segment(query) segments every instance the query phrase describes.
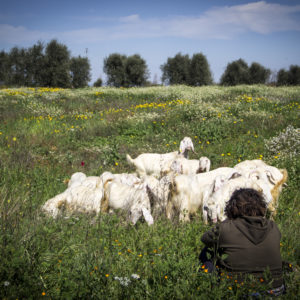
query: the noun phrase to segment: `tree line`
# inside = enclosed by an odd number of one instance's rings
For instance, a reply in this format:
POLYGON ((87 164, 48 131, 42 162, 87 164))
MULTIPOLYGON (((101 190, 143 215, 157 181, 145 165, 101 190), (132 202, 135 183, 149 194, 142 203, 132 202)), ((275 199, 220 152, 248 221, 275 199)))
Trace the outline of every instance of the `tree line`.
MULTIPOLYGON (((34 87, 41 86, 69 88, 70 87, 78 88, 87 86, 91 78, 91 69, 88 57, 72 57, 66 45, 60 43, 54 39, 45 46, 41 41, 27 49, 23 48, 14 47, 7 54, 3 49, 0 53, 0 84, 11 86, 30 86, 34 87)), ((192 57, 178 53, 173 57, 169 57, 165 63, 160 66, 162 73, 162 83, 168 85, 182 84, 193 86, 213 85, 213 79, 209 64, 205 55, 201 53, 195 53, 192 57)), ((150 75, 146 61, 138 54, 128 56, 117 53, 113 53, 104 59, 103 70, 107 78, 106 84, 110 86, 121 87, 147 86, 152 84, 148 80, 150 75)), ((270 82, 271 71, 257 62, 253 62, 250 66, 241 58, 228 64, 220 80, 220 85, 228 86, 232 86, 240 84, 265 84, 270 82)), ((300 67, 296 65, 291 65, 289 70, 280 69, 271 83, 278 85, 300 85, 300 67)), ((100 86, 104 83, 99 77, 93 86, 100 86)))
POLYGON ((13 47, 7 54, 4 50, 0 52, 0 82, 10 86, 30 86, 35 87, 39 86, 60 87, 76 87, 87 86, 90 79, 90 65, 89 60, 85 57, 71 57, 70 52, 67 47, 56 40, 52 40, 45 46, 41 41, 27 49, 23 48, 13 47))

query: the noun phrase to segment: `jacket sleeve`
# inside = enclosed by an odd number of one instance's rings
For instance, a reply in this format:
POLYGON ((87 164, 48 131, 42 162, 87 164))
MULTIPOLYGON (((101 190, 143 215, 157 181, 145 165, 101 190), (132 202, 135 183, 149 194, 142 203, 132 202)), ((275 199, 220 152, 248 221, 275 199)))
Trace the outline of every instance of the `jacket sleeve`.
POLYGON ((207 247, 212 247, 218 243, 219 233, 219 227, 218 225, 211 230, 206 232, 202 235, 201 240, 207 247))

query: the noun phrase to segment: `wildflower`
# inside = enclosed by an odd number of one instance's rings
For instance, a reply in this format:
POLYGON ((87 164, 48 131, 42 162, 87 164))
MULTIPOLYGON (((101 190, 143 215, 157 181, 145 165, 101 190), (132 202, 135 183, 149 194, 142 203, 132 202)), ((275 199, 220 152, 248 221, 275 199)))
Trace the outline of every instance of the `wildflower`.
POLYGON ((210 144, 210 142, 208 141, 205 143, 210 144))
POLYGON ((227 153, 228 156, 232 155, 230 154, 232 153, 227 153))
POLYGON ((137 255, 140 257, 142 257, 142 254, 137 255))
POLYGON ((133 274, 130 276, 134 279, 140 279, 140 276, 137 274, 133 274))
POLYGON ((222 153, 221 156, 224 156, 226 154, 222 153))
POLYGON ((47 294, 44 292, 42 292, 42 296, 45 296, 47 294))
POLYGON ((83 161, 81 161, 81 166, 84 166, 85 164, 85 162, 83 161))
POLYGON ((126 286, 128 286, 130 283, 131 282, 129 278, 125 277, 116 277, 118 276, 114 277, 114 279, 119 281, 121 285, 126 286))
POLYGON ((109 276, 109 274, 104 275, 108 278, 109 276))
POLYGON ((208 269, 204 269, 204 272, 207 273, 208 271, 208 269))
POLYGON ((232 290, 232 287, 230 286, 227 288, 230 290, 232 290))
POLYGON ((12 140, 15 142, 17 140, 16 136, 15 138, 14 136, 12 140))
POLYGON ((118 166, 119 165, 118 162, 115 162, 115 165, 118 166))
POLYGON ((265 281, 264 280, 263 278, 260 278, 260 281, 261 283, 265 281))
POLYGON ((4 281, 4 286, 9 286, 10 284, 10 282, 8 281, 4 281))
POLYGON ((166 279, 169 277, 166 275, 163 277, 166 279))
POLYGON ((204 266, 203 264, 201 268, 204 269, 205 268, 205 264, 204 266))

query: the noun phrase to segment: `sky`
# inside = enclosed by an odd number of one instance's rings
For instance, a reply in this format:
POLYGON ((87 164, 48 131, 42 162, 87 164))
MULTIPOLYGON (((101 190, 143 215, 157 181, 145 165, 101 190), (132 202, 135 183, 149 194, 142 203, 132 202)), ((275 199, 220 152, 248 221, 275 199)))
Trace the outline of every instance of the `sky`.
POLYGON ((300 0, 273 0, 263 1, 241 0, 125 0, 87 0, 83 1, 69 0, 34 1, 30 0, 0 0, 0 50, 9 51, 13 46, 28 48, 41 41, 46 45, 50 40, 55 39, 67 46, 73 56, 87 56, 91 62, 92 84, 100 76, 105 83, 106 78, 103 69, 103 60, 113 53, 128 55, 138 54, 146 61, 150 74, 149 81, 157 80, 160 84, 161 72, 160 66, 165 63, 169 57, 174 57, 177 53, 188 54, 191 58, 194 53, 201 53, 206 56, 215 82, 219 82, 221 76, 229 63, 242 57, 249 65, 253 62, 257 62, 268 68, 274 73, 280 69, 288 69, 290 65, 300 65, 300 0))

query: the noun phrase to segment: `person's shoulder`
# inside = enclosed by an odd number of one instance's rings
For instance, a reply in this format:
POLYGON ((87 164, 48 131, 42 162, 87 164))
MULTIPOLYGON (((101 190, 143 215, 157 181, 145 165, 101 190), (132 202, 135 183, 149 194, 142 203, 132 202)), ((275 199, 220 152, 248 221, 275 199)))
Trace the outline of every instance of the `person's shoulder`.
POLYGON ((228 219, 226 219, 217 225, 218 226, 220 230, 225 230, 233 226, 234 224, 233 222, 235 221, 230 219, 226 218, 228 219))

